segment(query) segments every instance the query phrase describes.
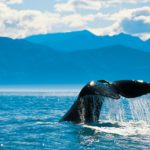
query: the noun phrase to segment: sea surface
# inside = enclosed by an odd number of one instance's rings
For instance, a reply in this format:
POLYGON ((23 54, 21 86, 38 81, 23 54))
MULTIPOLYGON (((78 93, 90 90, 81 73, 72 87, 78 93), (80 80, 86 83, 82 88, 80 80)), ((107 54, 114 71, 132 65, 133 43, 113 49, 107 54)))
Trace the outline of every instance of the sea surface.
POLYGON ((30 92, 20 91, 14 92, 8 91, 0 92, 0 149, 5 150, 74 150, 120 150, 126 150, 130 149, 135 150, 150 150, 150 97, 149 95, 137 98, 131 99, 126 99, 116 100, 106 99, 103 105, 101 112, 101 116, 98 123, 94 124, 74 124, 70 122, 58 122, 61 118, 70 107, 76 99, 78 91, 62 90, 60 91, 49 91, 45 92, 35 91, 30 92))

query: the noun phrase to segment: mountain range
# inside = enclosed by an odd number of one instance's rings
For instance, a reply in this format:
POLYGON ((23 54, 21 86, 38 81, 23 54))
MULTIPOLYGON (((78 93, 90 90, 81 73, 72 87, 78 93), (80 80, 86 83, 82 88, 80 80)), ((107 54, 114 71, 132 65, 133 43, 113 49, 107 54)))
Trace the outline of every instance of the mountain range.
POLYGON ((120 45, 131 48, 138 49, 145 51, 149 51, 150 53, 150 40, 144 41, 143 42, 140 38, 129 35, 123 33, 117 34, 119 35, 107 36, 97 36, 86 30, 81 31, 72 32, 64 33, 59 33, 40 35, 34 35, 26 38, 24 39, 32 43, 44 45, 59 51, 68 51, 66 52, 81 50, 90 50, 107 47, 110 46, 120 45))
POLYGON ((105 79, 111 81, 121 79, 142 79, 150 81, 150 40, 144 41, 140 40, 139 38, 124 34, 120 34, 112 36, 103 36, 99 37, 94 35, 88 31, 84 30, 84 31, 73 32, 67 33, 49 34, 43 35, 36 35, 22 39, 13 39, 4 37, 0 37, 0 85, 11 84, 84 84, 90 80, 105 79))

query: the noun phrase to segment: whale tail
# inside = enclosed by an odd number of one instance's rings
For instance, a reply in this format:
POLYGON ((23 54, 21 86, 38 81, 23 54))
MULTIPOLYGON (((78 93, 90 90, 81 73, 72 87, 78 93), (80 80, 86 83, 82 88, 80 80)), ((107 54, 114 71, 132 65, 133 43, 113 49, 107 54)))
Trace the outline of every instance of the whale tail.
POLYGON ((150 93, 150 83, 147 83, 143 81, 137 80, 119 80, 121 81, 116 81, 112 83, 112 85, 121 96, 128 98, 133 98, 144 95, 150 93))
POLYGON ((144 81, 132 80, 124 80, 116 81, 112 83, 109 82, 104 80, 99 80, 95 82, 93 82, 93 81, 89 83, 81 90, 77 99, 70 109, 64 116, 60 121, 71 121, 75 123, 86 123, 97 122, 99 118, 100 112, 104 99, 104 97, 107 97, 115 99, 119 99, 120 97, 120 95, 127 98, 134 98, 146 94, 150 93, 150 83, 142 82, 144 81))

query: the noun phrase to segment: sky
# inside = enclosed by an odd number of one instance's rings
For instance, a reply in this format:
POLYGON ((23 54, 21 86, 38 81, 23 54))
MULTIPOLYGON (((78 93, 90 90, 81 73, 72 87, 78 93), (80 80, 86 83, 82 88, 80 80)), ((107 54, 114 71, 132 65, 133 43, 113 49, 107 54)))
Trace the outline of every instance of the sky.
POLYGON ((144 40, 150 39, 150 0, 0 0, 0 36, 15 38, 21 38, 36 34, 56 33, 61 32, 66 32, 84 30, 88 30, 97 35, 112 35, 122 33, 131 34, 129 35, 137 36, 144 40))

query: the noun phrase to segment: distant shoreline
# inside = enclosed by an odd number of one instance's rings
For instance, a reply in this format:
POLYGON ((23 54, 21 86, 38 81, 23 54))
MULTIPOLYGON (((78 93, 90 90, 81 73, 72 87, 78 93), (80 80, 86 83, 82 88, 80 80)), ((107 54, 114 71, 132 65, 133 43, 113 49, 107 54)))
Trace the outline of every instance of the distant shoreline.
POLYGON ((1 84, 0 89, 0 96, 77 96, 80 91, 80 88, 81 90, 82 85, 8 85, 2 86, 1 84))

